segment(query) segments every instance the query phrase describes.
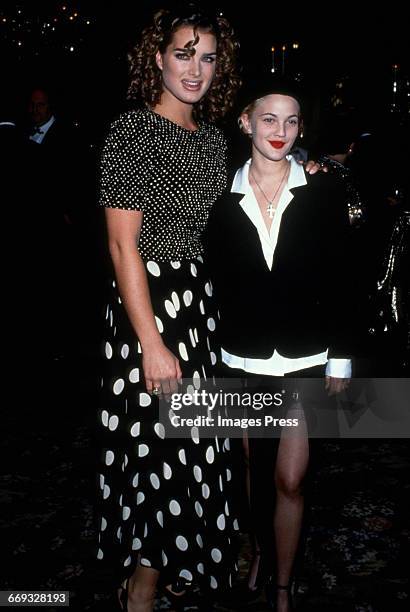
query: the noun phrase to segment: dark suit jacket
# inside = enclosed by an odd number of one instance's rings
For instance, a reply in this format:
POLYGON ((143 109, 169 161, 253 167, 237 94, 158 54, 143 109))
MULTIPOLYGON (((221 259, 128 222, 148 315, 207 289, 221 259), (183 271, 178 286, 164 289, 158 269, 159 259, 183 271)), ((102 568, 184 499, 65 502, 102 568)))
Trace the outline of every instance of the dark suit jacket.
POLYGON ((307 185, 292 189, 294 197, 283 214, 272 269, 268 268, 264 258, 257 230, 240 205, 241 194, 231 193, 229 188, 216 203, 211 213, 205 241, 206 251, 220 312, 219 341, 227 351, 240 356, 254 358, 269 358, 275 349, 283 356, 291 358, 313 355, 329 349, 329 357, 350 357, 349 321, 351 293, 348 282, 350 269, 348 240, 349 225, 343 185, 333 177, 321 173, 313 176, 307 175, 307 185))

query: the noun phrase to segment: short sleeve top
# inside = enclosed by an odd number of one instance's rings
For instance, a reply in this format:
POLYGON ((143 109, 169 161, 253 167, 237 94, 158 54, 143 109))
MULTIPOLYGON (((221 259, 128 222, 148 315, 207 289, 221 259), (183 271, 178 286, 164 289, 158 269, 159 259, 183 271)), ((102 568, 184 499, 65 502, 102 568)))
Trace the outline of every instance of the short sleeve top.
POLYGON ((200 123, 196 131, 190 131, 149 110, 145 109, 124 113, 112 125, 103 149, 101 167, 100 204, 104 206, 129 210, 143 211, 143 220, 137 249, 144 260, 153 259, 159 261, 172 261, 195 258, 203 252, 201 236, 205 228, 211 207, 226 187, 226 141, 221 131, 213 125, 200 123))

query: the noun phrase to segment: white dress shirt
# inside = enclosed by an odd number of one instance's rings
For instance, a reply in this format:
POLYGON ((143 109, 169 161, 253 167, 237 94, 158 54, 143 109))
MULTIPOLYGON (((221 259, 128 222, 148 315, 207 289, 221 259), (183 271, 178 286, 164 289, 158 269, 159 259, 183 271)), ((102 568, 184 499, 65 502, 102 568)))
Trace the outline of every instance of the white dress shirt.
POLYGON ((35 142, 39 144, 41 144, 50 127, 52 126, 55 121, 55 118, 53 114, 50 119, 44 124, 40 126, 37 126, 37 131, 33 134, 29 136, 30 139, 35 142))
MULTIPOLYGON (((245 165, 237 171, 230 192, 244 194, 239 204, 252 222, 257 230, 265 260, 268 268, 272 269, 273 260, 279 233, 282 216, 294 196, 289 190, 307 184, 304 168, 294 160, 292 156, 286 156, 291 165, 287 182, 284 187, 279 200, 270 229, 267 228, 258 203, 252 188, 249 183, 249 169, 251 160, 247 161, 245 165)), ((238 368, 250 373, 275 376, 283 376, 288 373, 327 363, 326 375, 341 378, 349 378, 351 374, 351 359, 328 359, 327 355, 328 351, 315 355, 298 358, 287 358, 281 355, 275 350, 270 358, 262 359, 246 358, 231 354, 221 348, 222 361, 231 368, 238 368)))

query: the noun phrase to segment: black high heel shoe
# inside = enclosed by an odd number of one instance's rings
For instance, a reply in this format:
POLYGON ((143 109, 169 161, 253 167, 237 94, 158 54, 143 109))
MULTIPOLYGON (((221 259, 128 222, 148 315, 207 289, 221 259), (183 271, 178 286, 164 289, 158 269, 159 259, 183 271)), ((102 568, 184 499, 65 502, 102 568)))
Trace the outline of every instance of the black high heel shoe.
POLYGON ((196 595, 191 591, 192 584, 183 580, 178 580, 170 585, 159 584, 158 587, 159 592, 168 599, 172 606, 172 608, 178 611, 183 611, 186 607, 196 605, 196 595))
POLYGON ((290 611, 295 611, 295 606, 294 597, 297 589, 296 584, 292 579, 288 585, 284 585, 274 584, 272 577, 266 585, 265 588, 266 601, 270 609, 275 612, 277 611, 277 605, 278 591, 286 591, 288 596, 289 608, 290 611))
POLYGON ((240 604, 251 603, 257 600, 262 594, 265 586, 272 572, 272 568, 271 564, 267 562, 265 558, 260 551, 254 552, 254 554, 246 580, 240 583, 229 592, 229 600, 240 604), (252 571, 255 559, 258 559, 258 565, 255 578, 251 587, 250 583, 252 576, 252 571))

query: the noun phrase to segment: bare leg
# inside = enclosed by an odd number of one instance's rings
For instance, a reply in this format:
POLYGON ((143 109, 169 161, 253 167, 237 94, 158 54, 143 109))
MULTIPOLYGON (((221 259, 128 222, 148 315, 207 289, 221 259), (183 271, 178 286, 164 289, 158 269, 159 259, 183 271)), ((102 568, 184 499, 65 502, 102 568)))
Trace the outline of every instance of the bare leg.
MULTIPOLYGON (((302 523, 304 504, 304 499, 302 489, 302 483, 308 466, 309 454, 309 444, 302 410, 297 408, 288 412, 289 418, 299 418, 300 425, 296 431, 282 436, 280 441, 275 472, 275 481, 277 493, 277 499, 274 520, 275 537, 276 541, 277 571, 277 584, 287 586, 291 576, 299 541, 302 523)), ((278 590, 278 612, 285 612, 289 610, 287 592, 278 590)))
POLYGON ((156 586, 159 576, 159 572, 156 570, 138 565, 128 582, 128 612, 152 612, 155 601, 156 586))
MULTIPOLYGON (((256 536, 252 536, 252 540, 253 556, 248 574, 248 588, 253 591, 257 589, 256 581, 257 583, 258 572, 260 561, 260 548, 257 541, 256 536)), ((250 476, 249 453, 249 439, 246 431, 244 431, 243 438, 243 444, 244 458, 246 470, 246 487, 248 502, 250 505, 250 476)))

